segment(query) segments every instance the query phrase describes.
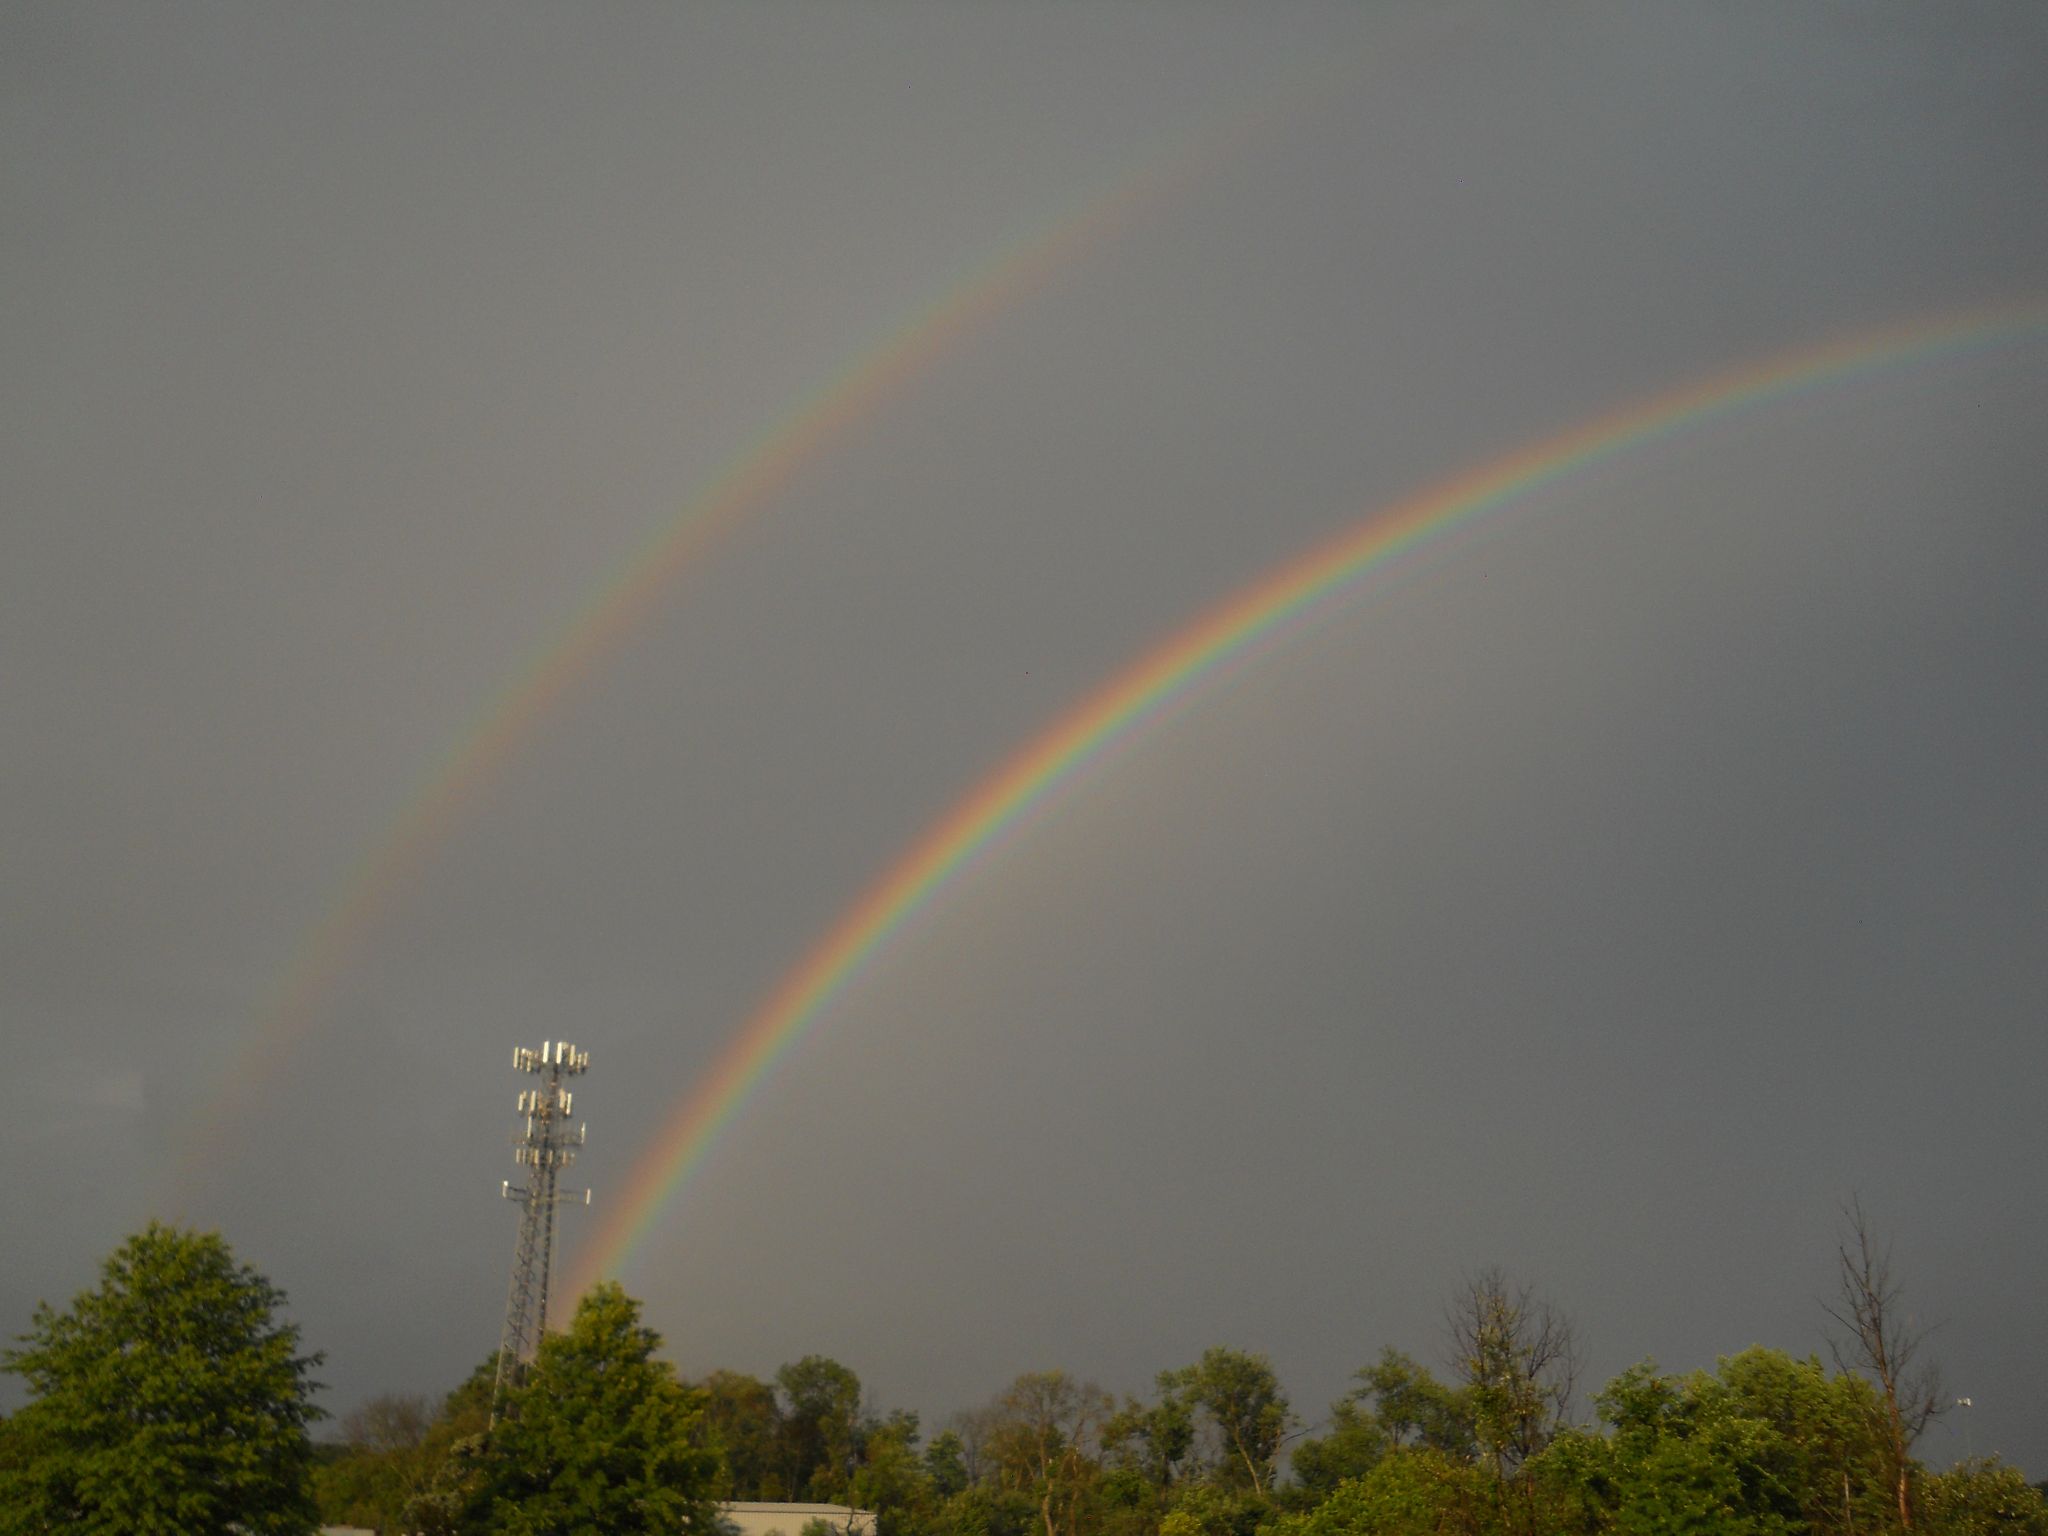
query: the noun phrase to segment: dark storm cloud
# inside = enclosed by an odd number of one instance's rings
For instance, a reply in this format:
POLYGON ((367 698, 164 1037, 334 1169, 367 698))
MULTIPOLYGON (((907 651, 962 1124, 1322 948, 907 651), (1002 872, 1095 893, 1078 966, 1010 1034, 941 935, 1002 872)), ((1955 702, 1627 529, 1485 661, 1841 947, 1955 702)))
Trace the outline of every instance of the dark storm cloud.
MULTIPOLYGON (((1816 338, 2027 291, 2047 269, 2040 19, 2027 8, 1443 8, 711 8, 573 19, 548 10, 15 9, 0 52, 7 463, 0 486, 0 788, 6 795, 5 1031, 33 1105, 9 1124, 7 1316, 69 1290, 160 1201, 214 1223, 290 1290, 342 1405, 375 1390, 441 1390, 493 1345, 508 1249, 505 1043, 568 1035, 591 1048, 589 1177, 604 1196, 759 995, 931 816, 1137 648, 1312 540, 1461 466, 1672 382, 1816 338), (1137 159, 1256 106, 1267 135, 988 323, 800 476, 503 765, 354 954, 311 1030, 200 1186, 164 1193, 159 1172, 347 875, 475 712, 720 465, 942 291, 1137 159)), ((1310 1412, 1384 1342, 1432 1352, 1438 1297, 1482 1261, 1524 1269, 1593 1325, 1600 1372, 1651 1352, 1680 1367, 1753 1341, 1814 1348, 1836 1199, 1859 1186, 1931 1312, 1978 1437, 2037 1473, 2048 1451, 2022 1409, 2037 1243, 2007 1208, 2040 1155, 2043 858, 2041 345, 1895 373, 1631 457, 1393 584, 1147 741, 953 893, 844 1000, 742 1119, 626 1277, 690 1369, 838 1353, 890 1401, 944 1414, 1023 1369, 1061 1365, 1129 1387, 1221 1340, 1270 1351, 1310 1412)))

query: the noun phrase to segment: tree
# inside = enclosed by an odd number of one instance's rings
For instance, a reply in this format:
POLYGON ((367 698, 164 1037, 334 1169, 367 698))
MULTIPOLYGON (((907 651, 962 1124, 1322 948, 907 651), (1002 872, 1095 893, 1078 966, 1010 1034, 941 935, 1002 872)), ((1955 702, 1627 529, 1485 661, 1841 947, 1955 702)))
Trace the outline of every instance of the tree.
POLYGON ((1266 1357, 1214 1346, 1194 1365, 1160 1376, 1162 1394, 1179 1394, 1202 1411, 1217 1435, 1219 1445, 1218 1478, 1225 1487, 1246 1489, 1261 1498, 1271 1489, 1279 1447, 1295 1419, 1266 1357))
POLYGON ((468 1516, 470 1526, 509 1536, 620 1536, 711 1529, 716 1455, 700 1445, 702 1398, 678 1381, 669 1363, 655 1359, 660 1337, 639 1322, 639 1307, 616 1283, 605 1283, 583 1298, 566 1333, 548 1336, 479 1459, 479 1487, 468 1516))
POLYGON ((1837 1241, 1838 1291, 1836 1302, 1822 1306, 1841 1331, 1831 1342, 1838 1365, 1845 1370, 1866 1370, 1878 1390, 1882 1413, 1880 1424, 1899 1524, 1904 1531, 1913 1529, 1911 1448, 1922 1432, 1947 1406, 1936 1367, 1922 1355, 1928 1332, 1903 1311, 1903 1290, 1891 1275, 1889 1247, 1875 1240, 1859 1201, 1853 1198, 1843 1212, 1848 1229, 1837 1241))
POLYGON ((1148 1407, 1131 1396, 1104 1424, 1102 1435, 1103 1446, 1120 1469, 1137 1475, 1152 1491, 1163 1493, 1176 1483, 1194 1449, 1195 1425, 1191 1403, 1179 1391, 1163 1390, 1158 1401, 1148 1407))
POLYGON ((1885 1484, 1884 1459, 1875 1431, 1879 1417, 1871 1385, 1859 1375, 1829 1374, 1817 1356, 1800 1360, 1773 1349, 1754 1347, 1720 1361, 1714 1378, 1692 1377, 1700 1393, 1725 1400, 1726 1411, 1763 1422, 1777 1432, 1790 1458, 1774 1475, 1796 1494, 1804 1527, 1820 1536, 1848 1536, 1882 1529, 1891 1504, 1885 1484))
POLYGON ((1341 1481, 1366 1474, 1390 1451, 1413 1445, 1469 1460, 1474 1450, 1473 1429, 1464 1394, 1437 1381, 1429 1371, 1401 1352, 1388 1347, 1376 1364, 1356 1372, 1357 1387, 1332 1406, 1328 1434, 1301 1442, 1292 1454, 1292 1470, 1301 1490, 1312 1500, 1323 1498, 1341 1481))
POLYGON ((1430 1371, 1396 1349, 1386 1348, 1377 1363, 1358 1372, 1362 1393, 1371 1395, 1375 1415, 1393 1446, 1416 1446, 1433 1449, 1455 1457, 1469 1458, 1476 1450, 1470 1406, 1463 1393, 1436 1380, 1430 1371))
POLYGON ((1484 1469, 1432 1450, 1396 1448, 1362 1476, 1340 1483, 1329 1497, 1307 1512, 1282 1517, 1268 1529, 1276 1536, 1493 1536, 1498 1530, 1496 1506, 1483 1486, 1484 1469))
POLYGON ((1487 1267, 1469 1280, 1447 1309, 1447 1326, 1478 1450, 1490 1460, 1501 1479, 1542 1448, 1570 1404, 1577 1371, 1577 1344, 1570 1321, 1526 1286, 1513 1289, 1500 1269, 1487 1267))
POLYGON ((705 1399, 707 1419, 724 1464, 719 1492, 733 1499, 778 1501, 788 1496, 777 1465, 783 1419, 772 1387, 753 1376, 717 1369, 697 1384, 705 1399))
POLYGON ((83 1536, 211 1536, 232 1531, 250 1536, 302 1536, 315 1528, 308 1424, 320 1414, 311 1404, 318 1354, 301 1354, 299 1329, 278 1319, 286 1296, 253 1268, 238 1263, 219 1234, 184 1231, 152 1223, 106 1260, 98 1289, 81 1293, 62 1314, 42 1303, 20 1348, 6 1352, 4 1368, 25 1378, 34 1399, 9 1424, 10 1464, 0 1468, 0 1531, 28 1533, 60 1529, 83 1536))
POLYGON ((342 1445, 315 1469, 314 1484, 321 1519, 328 1522, 371 1527, 381 1532, 397 1532, 405 1526, 405 1510, 426 1488, 431 1465, 424 1445, 435 1419, 426 1399, 417 1395, 383 1395, 367 1401, 341 1419, 342 1445))
POLYGON ((1696 1532, 1730 1536, 1789 1536, 1809 1529, 1801 1519, 1792 1467, 1793 1448, 1776 1426, 1748 1414, 1708 1376, 1665 1377, 1646 1361, 1617 1377, 1596 1400, 1599 1415, 1613 1430, 1605 1437, 1574 1429, 1562 1430, 1530 1465, 1532 1480, 1576 1505, 1586 1527, 1645 1534, 1696 1532))
POLYGON ((866 1432, 860 1462, 850 1481, 848 1503, 874 1515, 873 1536, 901 1536, 915 1525, 929 1498, 930 1483, 916 1449, 921 1432, 917 1413, 898 1409, 866 1432))
POLYGON ((468 1378, 447 1394, 419 1449, 421 1467, 417 1490, 406 1506, 400 1528, 413 1536, 462 1536, 482 1489, 483 1461, 493 1406, 497 1398, 498 1351, 494 1351, 475 1367, 468 1378))
POLYGON ((832 1502, 844 1497, 859 1458, 867 1426, 861 1412, 861 1387, 858 1376, 848 1367, 827 1357, 812 1355, 778 1369, 777 1382, 786 1401, 781 1418, 783 1481, 790 1497, 832 1502))
POLYGON ((1108 1396, 1092 1384, 1078 1382, 1059 1370, 1020 1375, 993 1405, 994 1422, 988 1430, 984 1450, 995 1465, 1000 1486, 1029 1495, 1036 1506, 1042 1536, 1075 1536, 1094 1494, 1100 1468, 1093 1454, 1100 1430, 1112 1404, 1108 1396))
POLYGON ((965 1458, 963 1441, 955 1430, 947 1429, 933 1438, 924 1452, 924 1470, 934 1495, 941 1499, 950 1498, 964 1491, 969 1485, 970 1477, 965 1458))
POLYGON ((1991 1458, 1979 1458, 1960 1463, 1948 1472, 1929 1476, 1924 1485, 1923 1508, 1925 1527, 1946 1536, 2048 1536, 2048 1507, 2039 1488, 2027 1483, 2022 1473, 1991 1458))

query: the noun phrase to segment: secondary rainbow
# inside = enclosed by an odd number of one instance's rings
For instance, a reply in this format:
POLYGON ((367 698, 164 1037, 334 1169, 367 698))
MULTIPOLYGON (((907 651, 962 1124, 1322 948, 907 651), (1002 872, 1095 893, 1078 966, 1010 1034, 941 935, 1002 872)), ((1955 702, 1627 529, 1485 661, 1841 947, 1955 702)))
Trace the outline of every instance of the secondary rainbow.
MULTIPOLYGON (((1269 93, 1201 130, 1151 150, 1060 216, 973 270, 752 440, 516 668, 429 766, 387 830, 358 858, 257 1009, 251 1037, 181 1133, 177 1184, 190 1190, 259 1086, 271 1078, 316 1020, 326 998, 390 908, 487 784, 577 683, 589 676, 665 600, 681 576, 750 518, 767 509, 806 467, 908 389, 984 325, 1044 287, 1056 274, 1247 149, 1260 132, 1279 122, 1269 93)), ((1301 99, 1303 81, 1292 81, 1283 99, 1301 99)))
POLYGON ((1363 521, 1240 588, 1111 676, 992 772, 933 823, 857 898, 771 991, 686 1094, 634 1166, 622 1197, 580 1253, 571 1278, 571 1296, 621 1269, 749 1097, 882 947, 967 866, 1083 767, 1191 693, 1201 681, 1330 608, 1400 556, 1524 500, 1542 487, 1653 442, 1798 393, 1896 365, 2036 336, 2048 328, 2048 300, 1925 318, 1799 350, 1710 376, 1608 413, 1447 479, 1363 521))

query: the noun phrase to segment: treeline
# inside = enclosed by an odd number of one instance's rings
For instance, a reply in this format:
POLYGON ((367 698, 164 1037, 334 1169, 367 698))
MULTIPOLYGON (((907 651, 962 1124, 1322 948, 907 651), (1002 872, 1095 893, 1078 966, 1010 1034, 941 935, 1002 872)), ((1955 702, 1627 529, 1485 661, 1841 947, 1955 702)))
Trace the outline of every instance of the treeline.
POLYGON ((622 1289, 599 1286, 501 1399, 490 1360, 444 1398, 380 1397, 343 1418, 338 1443, 316 1447, 309 1436, 317 1354, 304 1353, 275 1288, 232 1257, 219 1237, 151 1226, 108 1260, 100 1286, 60 1313, 45 1305, 4 1365, 28 1380, 33 1401, 0 1429, 0 1533, 308 1535, 317 1520, 427 1536, 617 1536, 715 1532, 719 1501, 793 1500, 854 1506, 865 1536, 1646 1536, 1695 1532, 1761 1536, 2048 1536, 2048 1507, 2018 1471, 1988 1457, 1937 1472, 1915 1450, 1945 1403, 1882 1256, 1856 1216, 1841 1258, 1833 1361, 1752 1347, 1706 1371, 1670 1375, 1645 1362, 1581 1399, 1575 1332, 1561 1312, 1494 1270, 1473 1277, 1450 1301, 1437 1368, 1389 1348, 1313 1426, 1303 1422, 1263 1356, 1221 1346, 1157 1377, 1148 1393, 1118 1397, 1060 1370, 1027 1373, 927 1436, 915 1412, 877 1410, 844 1363, 806 1355, 764 1380, 727 1370, 682 1380, 622 1289))
MULTIPOLYGON (((1028 1373, 927 1436, 915 1412, 877 1410, 851 1367, 815 1354, 781 1367, 770 1381, 723 1369, 686 1384, 697 1413, 688 1441, 705 1455, 709 1498, 851 1505, 873 1522, 860 1536, 1602 1536, 1678 1533, 1975 1536, 2048 1536, 2048 1507, 2018 1471, 1987 1457, 1938 1472, 1916 1457, 1915 1444, 1949 1401, 1926 1364, 1883 1257, 1856 1213, 1842 1250, 1835 1361, 1755 1347, 1722 1360, 1714 1371, 1672 1374, 1639 1364, 1580 1401, 1577 1337, 1563 1313, 1495 1270, 1473 1277, 1447 1305, 1441 1373, 1391 1347, 1357 1371, 1351 1390, 1306 1426, 1263 1356, 1221 1346, 1157 1377, 1149 1394, 1118 1397, 1061 1370, 1028 1373)), ((420 1400, 380 1400, 347 1421, 349 1448, 318 1471, 328 1517, 396 1529, 492 1530, 491 1525, 406 1526, 404 1513, 444 1475, 446 1435, 477 1424, 486 1368, 435 1417, 420 1400), (397 1418, 409 1426, 401 1444, 380 1427, 397 1418)))

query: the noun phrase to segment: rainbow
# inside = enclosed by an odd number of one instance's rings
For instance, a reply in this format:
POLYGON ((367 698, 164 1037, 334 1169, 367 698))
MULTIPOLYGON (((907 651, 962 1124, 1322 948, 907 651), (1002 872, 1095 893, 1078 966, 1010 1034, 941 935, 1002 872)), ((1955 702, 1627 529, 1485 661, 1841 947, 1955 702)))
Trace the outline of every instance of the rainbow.
POLYGON ((1368 518, 1240 588, 1111 676, 994 770, 928 827, 845 911, 768 994, 679 1103, 629 1174, 625 1195, 580 1252, 570 1283, 572 1296, 624 1267, 730 1122, 775 1068, 890 940, 968 866, 1080 770, 1260 644, 1274 644, 1402 556, 1593 466, 1673 435, 1828 384, 1904 363, 2038 335, 2048 327, 2048 300, 1923 319, 1795 351, 1707 377, 1606 414, 1450 478, 1368 518))
POLYGON ((311 1028, 354 957, 485 788, 575 686, 609 658, 664 600, 680 577, 749 519, 771 506, 806 467, 909 389, 976 332, 1047 285, 1058 273, 1168 203, 1290 116, 1271 110, 1275 95, 1300 103, 1318 99, 1336 76, 1326 63, 1190 135, 1137 155, 1134 163, 1029 237, 1004 249, 959 280, 744 446, 678 513, 652 535, 489 696, 427 769, 387 830, 358 857, 257 1008, 251 1037, 222 1075, 220 1084, 180 1130, 177 1185, 189 1191, 221 1149, 230 1127, 311 1028))

